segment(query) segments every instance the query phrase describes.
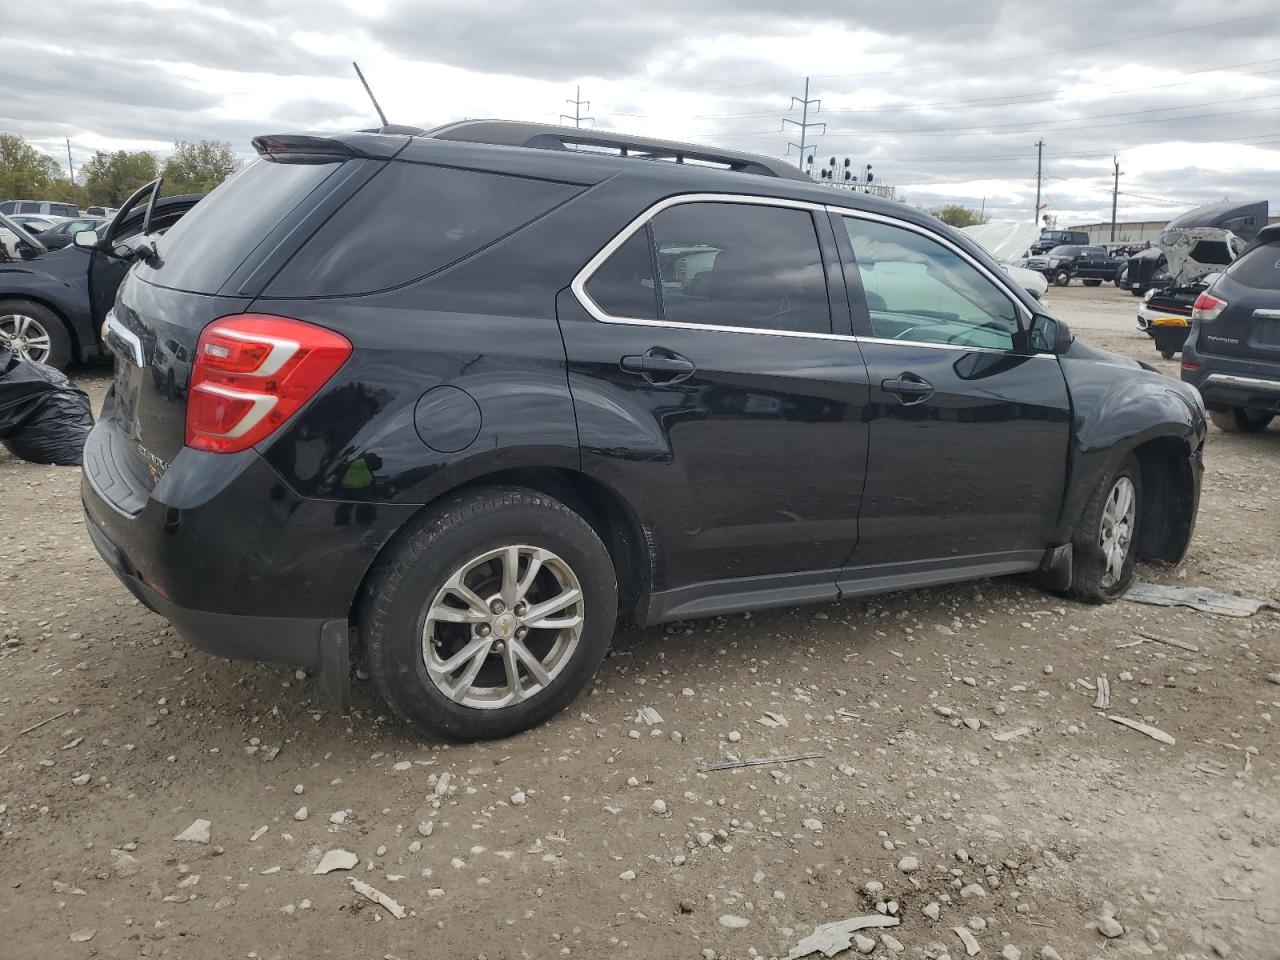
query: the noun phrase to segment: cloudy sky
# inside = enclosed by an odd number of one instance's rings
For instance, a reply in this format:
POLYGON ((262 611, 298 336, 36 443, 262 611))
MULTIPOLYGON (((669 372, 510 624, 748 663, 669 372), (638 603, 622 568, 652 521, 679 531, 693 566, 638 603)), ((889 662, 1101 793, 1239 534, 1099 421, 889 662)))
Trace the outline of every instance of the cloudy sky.
POLYGON ((1280 214, 1280 6, 1273 0, 1179 0, 957 3, 953 0, 800 4, 778 0, 592 0, 137 0, 38 2, 6 3, 5 32, 9 53, 0 64, 0 130, 21 134, 65 163, 64 136, 78 165, 97 148, 169 150, 174 139, 221 138, 247 154, 251 136, 267 132, 352 129, 375 119, 349 63, 359 60, 392 122, 430 126, 469 116, 556 122, 579 84, 596 126, 784 156, 800 131, 783 123, 807 76, 825 128, 810 129, 819 161, 848 156, 921 207, 960 202, 999 217, 1031 217, 1035 194, 1036 140, 1044 139, 1044 201, 1062 226, 1110 218, 1112 154, 1121 161, 1120 219, 1166 219, 1194 204, 1222 199, 1268 199, 1280 214))

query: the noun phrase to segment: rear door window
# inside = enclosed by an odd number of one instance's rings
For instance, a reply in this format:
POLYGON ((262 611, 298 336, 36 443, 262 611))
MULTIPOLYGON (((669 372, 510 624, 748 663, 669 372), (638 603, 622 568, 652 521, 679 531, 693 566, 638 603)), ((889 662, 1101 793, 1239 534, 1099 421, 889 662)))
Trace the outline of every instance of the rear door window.
POLYGON ((1272 291, 1280 291, 1280 241, 1256 247, 1234 262, 1226 269, 1225 274, 1242 285, 1256 289, 1272 291))
POLYGON ((306 297, 356 295, 384 290, 420 279, 468 256, 514 232, 582 191, 580 186, 514 176, 392 161, 335 213, 298 251, 267 288, 267 297, 306 297))
POLYGON ((659 213, 651 220, 659 272, 663 318, 666 322, 804 333, 830 333, 831 326, 824 268, 812 216, 807 210, 744 203, 692 202, 671 207, 659 213))
POLYGON ((635 232, 592 274, 585 288, 587 294, 601 310, 613 317, 652 320, 658 319, 657 288, 655 284, 649 227, 645 226, 635 232))

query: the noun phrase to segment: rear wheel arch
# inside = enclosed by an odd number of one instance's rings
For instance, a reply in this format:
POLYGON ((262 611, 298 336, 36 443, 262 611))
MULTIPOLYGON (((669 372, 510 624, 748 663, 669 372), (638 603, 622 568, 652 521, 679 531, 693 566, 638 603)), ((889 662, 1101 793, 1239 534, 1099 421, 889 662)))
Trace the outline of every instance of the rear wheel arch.
POLYGON ((394 549, 406 532, 415 529, 420 517, 432 510, 444 499, 462 493, 496 486, 521 487, 551 496, 584 518, 604 543, 614 564, 617 579, 619 620, 642 619, 650 585, 654 578, 654 556, 652 538, 629 503, 611 487, 580 471, 551 467, 524 467, 487 473, 445 490, 406 519, 375 555, 356 590, 349 613, 349 622, 359 622, 360 605, 368 592, 368 585, 381 559, 394 549))

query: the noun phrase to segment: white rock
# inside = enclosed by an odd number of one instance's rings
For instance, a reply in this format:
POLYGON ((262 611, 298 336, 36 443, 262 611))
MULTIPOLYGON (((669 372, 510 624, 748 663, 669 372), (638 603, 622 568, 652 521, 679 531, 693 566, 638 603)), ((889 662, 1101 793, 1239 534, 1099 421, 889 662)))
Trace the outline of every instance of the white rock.
POLYGON ((527 802, 527 797, 524 791, 518 789, 510 798, 510 803, 514 806, 524 806, 527 802))
POLYGON ((940 917, 940 905, 936 902, 931 902, 922 908, 922 913, 931 921, 938 921, 940 917))
POLYGON ((986 889, 977 883, 967 885, 961 888, 960 892, 961 898, 982 897, 986 897, 986 889))
POLYGON ((434 828, 434 821, 428 820, 420 822, 417 828, 419 834, 423 837, 430 837, 434 828))
POLYGON ((735 915, 727 914, 720 916, 718 921, 720 925, 730 929, 740 929, 745 927, 750 923, 749 919, 735 915))
POLYGON ((895 937, 886 933, 880 935, 881 943, 891 952, 896 953, 900 953, 905 950, 905 946, 895 937))
POLYGON ((854 933, 853 937, 854 945, 859 952, 863 954, 871 954, 875 949, 876 945, 876 941, 872 938, 861 933, 854 933))
POLYGON ((699 847, 707 847, 711 843, 715 836, 709 832, 698 832, 696 836, 696 841, 699 847))
POLYGON ((802 824, 805 829, 811 832, 823 832, 823 824, 821 820, 814 818, 806 818, 802 824))
POLYGON ((336 811, 330 815, 329 820, 330 823, 336 825, 342 825, 346 823, 347 817, 347 811, 336 811))
POLYGON ((211 821, 204 819, 196 819, 190 826, 172 839, 178 842, 190 842, 204 844, 209 844, 211 837, 211 821))
POLYGON ((112 870, 117 877, 127 877, 135 875, 140 870, 140 862, 128 852, 114 848, 111 850, 112 862, 112 870))
POLYGON ((308 816, 308 810, 305 805, 301 807, 294 813, 293 818, 297 821, 301 822, 306 820, 308 816))
POLYGON ((1106 915, 1099 918, 1097 922, 1097 929, 1103 936, 1112 939, 1122 936, 1124 932, 1124 928, 1122 924, 1112 916, 1106 915))
POLYGON ((907 874, 915 873, 919 870, 920 866, 918 858, 914 856, 906 856, 900 859, 897 866, 900 872, 907 874))
POLYGON ((77 786, 85 786, 91 781, 91 775, 86 773, 73 777, 70 782, 77 786))
POLYGON ((394 764, 392 770, 401 772, 411 769, 412 764, 410 761, 404 760, 406 761, 400 761, 394 764))
POLYGON ((668 808, 665 800, 659 798, 654 800, 650 808, 652 813, 661 816, 667 814, 668 808))
POLYGON ((619 874, 619 879, 625 881, 632 881, 636 879, 636 874, 634 870, 626 870, 619 874))
POLYGON ((449 772, 445 772, 440 775, 434 788, 434 792, 437 797, 443 796, 448 792, 449 786, 452 776, 449 772))
POLYGON ((302 795, 304 792, 304 784, 298 784, 294 786, 293 792, 297 795, 302 795))
POLYGON ((1007 944, 1002 948, 1001 955, 1002 960, 1021 960, 1021 952, 1017 947, 1011 944, 1007 944))
POLYGON ((263 825, 254 831, 250 838, 251 843, 257 841, 269 831, 269 826, 263 825))
POLYGON ((736 730, 731 730, 727 735, 728 741, 734 743, 740 742, 742 738, 740 732, 736 730))
POLYGON ((70 934, 69 938, 71 942, 82 943, 92 940, 96 932, 95 928, 85 928, 75 931, 70 934))
POLYGON ((338 870, 351 870, 359 863, 359 858, 353 853, 340 848, 327 851, 323 856, 320 862, 313 871, 313 875, 321 875, 338 870))

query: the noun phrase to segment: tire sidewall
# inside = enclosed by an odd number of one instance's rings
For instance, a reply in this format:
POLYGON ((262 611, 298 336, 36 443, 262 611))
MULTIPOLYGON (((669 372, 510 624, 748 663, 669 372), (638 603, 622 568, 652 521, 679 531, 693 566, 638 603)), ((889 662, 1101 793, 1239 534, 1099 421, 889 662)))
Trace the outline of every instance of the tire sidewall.
POLYGON ((1056 286, 1065 287, 1069 285, 1071 277, 1071 274, 1065 270, 1059 270, 1054 275, 1053 279, 1056 286))
POLYGON ((616 619, 617 587, 609 553, 588 525, 566 509, 539 505, 549 499, 532 493, 533 501, 510 506, 448 526, 435 535, 428 534, 429 545, 403 567, 403 574, 389 591, 382 616, 372 618, 364 639, 387 698, 398 712, 416 726, 455 739, 486 739, 510 735, 538 724, 569 704, 589 681, 607 651, 616 619), (546 690, 524 702, 497 709, 481 709, 463 706, 448 698, 429 677, 422 653, 422 633, 428 608, 447 578, 462 565, 487 551, 511 544, 526 544, 551 550, 570 566, 582 586, 586 619, 574 655, 546 690))
POLYGON ((1134 454, 1127 454, 1117 467, 1097 486, 1088 503, 1075 542, 1076 563, 1075 592, 1078 597, 1095 602, 1108 602, 1122 597, 1132 584, 1142 530, 1143 499, 1144 495, 1140 466, 1134 454), (1115 584, 1104 586, 1102 582, 1107 567, 1100 543, 1103 515, 1106 503, 1118 480, 1127 476, 1134 486, 1135 510, 1133 531, 1121 575, 1115 584))

